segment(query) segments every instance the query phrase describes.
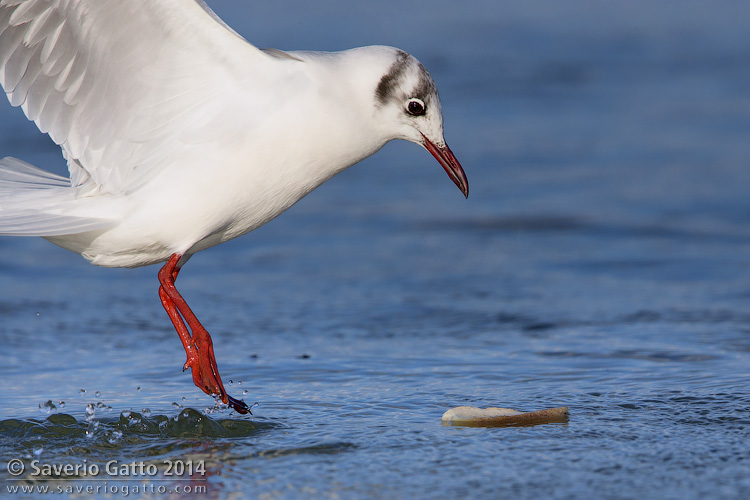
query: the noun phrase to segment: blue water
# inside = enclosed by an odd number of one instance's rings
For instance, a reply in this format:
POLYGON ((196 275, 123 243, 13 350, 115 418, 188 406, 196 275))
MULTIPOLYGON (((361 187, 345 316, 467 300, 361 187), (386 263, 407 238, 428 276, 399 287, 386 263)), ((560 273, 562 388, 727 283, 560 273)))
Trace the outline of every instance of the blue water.
MULTIPOLYGON (((743 2, 598 2, 593 0, 506 2, 348 2, 251 4, 210 2, 228 23, 258 46, 333 50, 373 43, 396 45, 412 52, 428 66, 441 89, 448 142, 467 170, 472 194, 467 202, 425 150, 398 142, 329 182, 275 221, 252 234, 196 255, 181 273, 178 285, 213 336, 219 366, 230 393, 256 405, 251 418, 218 408, 180 371, 185 354, 157 298, 156 267, 131 270, 100 269, 40 239, 0 238, 0 496, 36 498, 6 489, 18 485, 55 488, 98 487, 84 498, 122 498, 124 487, 157 485, 165 492, 130 495, 147 498, 501 498, 746 498, 750 483, 750 120, 750 4, 743 2), (453 428, 440 425, 442 412, 457 405, 503 406, 526 410, 569 406, 568 423, 508 428, 453 428), (148 463, 158 467, 158 475, 133 482, 111 475, 34 478, 28 474, 33 460, 40 464, 148 463), (166 475, 168 461, 202 463, 205 470, 191 477, 166 475), (18 479, 5 469, 14 458, 28 469, 18 479), (181 493, 185 486, 206 487, 206 492, 181 493)), ((65 170, 58 151, 17 109, 0 105, 0 151, 56 171, 65 170)))

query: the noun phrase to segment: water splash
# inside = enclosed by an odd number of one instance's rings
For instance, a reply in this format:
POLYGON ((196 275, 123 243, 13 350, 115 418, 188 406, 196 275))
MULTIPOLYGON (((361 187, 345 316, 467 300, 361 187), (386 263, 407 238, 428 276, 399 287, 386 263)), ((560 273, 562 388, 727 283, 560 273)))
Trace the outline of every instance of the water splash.
POLYGON ((89 424, 87 428, 86 433, 87 437, 92 438, 99 427, 100 423, 96 420, 92 420, 89 424))
POLYGON ((7 456, 19 457, 25 460, 34 460, 43 454, 47 460, 74 455, 90 457, 103 463, 112 458, 112 448, 117 448, 119 453, 131 454, 133 458, 141 458, 145 455, 155 456, 164 453, 171 453, 177 448, 193 449, 196 438, 244 438, 279 425, 267 422, 256 422, 248 418, 236 419, 215 419, 202 414, 196 409, 184 408, 174 415, 154 414, 148 417, 130 410, 125 410, 116 418, 97 418, 93 405, 88 405, 85 419, 77 419, 65 413, 54 413, 43 419, 12 419, 0 420, 0 441, 7 456))
POLYGON ((111 444, 116 444, 121 440, 123 436, 123 432, 119 430, 116 429, 108 433, 107 437, 107 441, 111 444))
POLYGON ((86 430, 86 436, 92 439, 94 435, 99 426, 99 422, 95 420, 96 408, 94 404, 90 403, 86 405, 85 412, 85 419, 89 423, 86 430))

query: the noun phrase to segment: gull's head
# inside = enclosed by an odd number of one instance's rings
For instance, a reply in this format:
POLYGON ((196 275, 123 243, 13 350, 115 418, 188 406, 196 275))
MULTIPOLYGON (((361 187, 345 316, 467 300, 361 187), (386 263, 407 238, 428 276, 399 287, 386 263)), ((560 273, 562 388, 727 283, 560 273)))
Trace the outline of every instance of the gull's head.
POLYGON ((468 197, 468 184, 466 176, 460 164, 444 140, 442 109, 436 85, 427 70, 417 59, 405 52, 397 49, 391 49, 386 64, 386 70, 379 79, 374 91, 375 112, 379 123, 386 128, 391 139, 402 139, 422 145, 435 157, 464 195, 468 197))

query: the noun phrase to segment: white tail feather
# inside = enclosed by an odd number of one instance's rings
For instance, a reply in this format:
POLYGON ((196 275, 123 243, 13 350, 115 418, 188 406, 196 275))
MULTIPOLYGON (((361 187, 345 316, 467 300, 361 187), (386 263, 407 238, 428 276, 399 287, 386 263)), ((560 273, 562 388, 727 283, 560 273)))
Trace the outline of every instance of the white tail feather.
POLYGON ((104 228, 113 224, 111 220, 89 217, 81 217, 65 214, 75 203, 75 189, 71 187, 69 179, 38 168, 30 164, 14 158, 7 157, 0 159, 0 235, 27 236, 55 236, 80 233, 91 230, 104 228))

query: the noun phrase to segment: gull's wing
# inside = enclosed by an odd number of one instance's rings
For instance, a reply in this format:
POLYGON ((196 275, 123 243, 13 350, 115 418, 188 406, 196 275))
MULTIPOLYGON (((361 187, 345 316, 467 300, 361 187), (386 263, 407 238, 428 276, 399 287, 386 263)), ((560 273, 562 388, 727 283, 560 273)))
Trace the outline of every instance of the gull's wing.
POLYGON ((13 106, 21 106, 29 119, 61 146, 68 163, 73 185, 110 193, 122 193, 136 188, 156 173, 170 152, 194 128, 219 120, 211 103, 213 97, 230 95, 247 80, 258 74, 271 57, 249 44, 218 18, 202 0, 0 0, 0 82, 13 106))

